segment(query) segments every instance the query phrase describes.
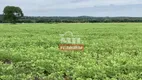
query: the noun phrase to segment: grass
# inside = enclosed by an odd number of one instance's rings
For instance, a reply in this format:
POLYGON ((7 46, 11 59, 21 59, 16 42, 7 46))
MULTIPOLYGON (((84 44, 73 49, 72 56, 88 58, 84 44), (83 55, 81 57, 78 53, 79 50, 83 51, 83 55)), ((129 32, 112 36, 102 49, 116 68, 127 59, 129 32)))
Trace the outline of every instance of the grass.
POLYGON ((62 80, 66 77, 70 78, 69 80, 73 79, 74 80, 141 80, 142 78, 142 24, 140 23, 101 23, 91 24, 85 23, 83 24, 80 23, 76 24, 19 24, 15 25, 7 24, 0 24, 0 79, 5 80, 26 80, 30 79, 33 80, 38 78, 42 80, 62 80), (60 43, 60 38, 59 34, 63 34, 68 31, 70 31, 79 36, 83 42, 85 46, 84 51, 61 51, 57 48, 60 43))

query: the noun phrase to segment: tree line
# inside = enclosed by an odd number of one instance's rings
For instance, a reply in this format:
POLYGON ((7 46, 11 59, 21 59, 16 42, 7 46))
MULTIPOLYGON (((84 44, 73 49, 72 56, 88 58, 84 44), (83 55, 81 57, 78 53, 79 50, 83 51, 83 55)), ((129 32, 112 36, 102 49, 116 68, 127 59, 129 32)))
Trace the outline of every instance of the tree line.
POLYGON ((94 17, 84 16, 81 16, 77 17, 24 17, 21 19, 20 20, 21 22, 30 23, 92 23, 103 22, 107 23, 108 22, 142 22, 142 17, 94 17))
POLYGON ((113 22, 142 22, 142 17, 96 17, 86 16, 70 17, 59 17, 61 16, 53 17, 40 17, 28 16, 24 16, 24 15, 21 8, 20 7, 10 6, 6 6, 3 11, 3 15, 0 15, 0 23, 93 23, 102 22, 106 23, 113 22))
MULTIPOLYGON (((27 16, 23 17, 16 21, 16 23, 93 23, 102 22, 106 23, 113 22, 142 22, 142 17, 89 17, 85 16, 75 17, 34 17, 27 16)), ((5 22, 3 19, 3 17, 1 14, 0 16, 0 23, 7 23, 9 22, 5 22)))

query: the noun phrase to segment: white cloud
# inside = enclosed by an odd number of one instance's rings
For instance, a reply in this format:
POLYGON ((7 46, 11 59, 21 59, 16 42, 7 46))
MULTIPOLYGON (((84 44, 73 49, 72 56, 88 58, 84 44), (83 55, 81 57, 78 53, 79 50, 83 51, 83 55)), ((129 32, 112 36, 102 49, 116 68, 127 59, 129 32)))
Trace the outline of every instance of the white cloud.
POLYGON ((93 6, 106 5, 115 4, 113 5, 118 5, 133 4, 138 4, 142 3, 142 1, 138 0, 36 0, 32 1, 28 0, 0 0, 0 3, 3 5, 15 5, 24 7, 28 7, 30 8, 35 6, 36 7, 42 7, 51 9, 53 8, 57 8, 55 9, 60 8, 75 8, 86 7, 91 6, 89 7, 93 6))
POLYGON ((2 13, 3 8, 8 5, 19 6, 21 7, 25 14, 33 14, 31 13, 35 14, 35 12, 39 12, 37 13, 39 14, 43 12, 46 12, 54 10, 67 9, 74 9, 81 8, 90 7, 97 6, 112 5, 112 4, 115 5, 122 5, 137 4, 142 4, 142 1, 140 0, 33 0, 35 1, 27 0, 0 0, 0 13, 2 13))
POLYGON ((50 5, 46 3, 48 3, 48 1, 47 1, 40 6, 39 5, 39 9, 47 10, 54 9, 70 9, 81 8, 88 7, 99 6, 110 5, 114 4, 112 5, 123 5, 134 4, 138 4, 142 3, 142 1, 138 0, 52 0, 51 4, 50 5), (43 7, 45 8, 42 8, 43 7))

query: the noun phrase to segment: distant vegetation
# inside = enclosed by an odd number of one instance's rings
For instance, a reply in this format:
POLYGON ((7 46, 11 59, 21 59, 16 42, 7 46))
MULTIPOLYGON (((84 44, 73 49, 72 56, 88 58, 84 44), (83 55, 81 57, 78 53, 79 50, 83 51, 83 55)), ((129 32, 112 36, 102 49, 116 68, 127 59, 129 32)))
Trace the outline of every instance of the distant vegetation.
POLYGON ((0 15, 0 23, 2 23, 3 17, 4 16, 0 15))
MULTIPOLYGON (((108 22, 142 22, 142 17, 92 17, 86 16, 72 17, 59 17, 61 16, 57 17, 36 17, 30 16, 26 16, 22 18, 17 21, 19 23, 90 23, 103 22, 107 23, 108 22)), ((2 14, 0 17, 0 23, 5 21, 2 20, 2 14)))

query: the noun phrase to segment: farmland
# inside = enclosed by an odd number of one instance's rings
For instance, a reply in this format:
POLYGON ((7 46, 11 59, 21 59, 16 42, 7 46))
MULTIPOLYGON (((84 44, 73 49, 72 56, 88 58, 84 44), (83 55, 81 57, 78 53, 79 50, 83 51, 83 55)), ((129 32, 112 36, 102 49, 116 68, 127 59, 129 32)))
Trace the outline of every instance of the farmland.
POLYGON ((94 23, 96 24, 83 23, 69 24, 61 23, 59 24, 15 24, 17 25, 9 24, 0 24, 0 80, 32 80, 36 79, 43 80, 64 80, 65 77, 70 78, 69 80, 142 80, 142 23, 94 23), (83 51, 63 51, 59 50, 58 46, 60 43, 60 38, 61 38, 59 34, 63 34, 68 31, 70 31, 76 35, 79 35, 85 47, 83 51))

